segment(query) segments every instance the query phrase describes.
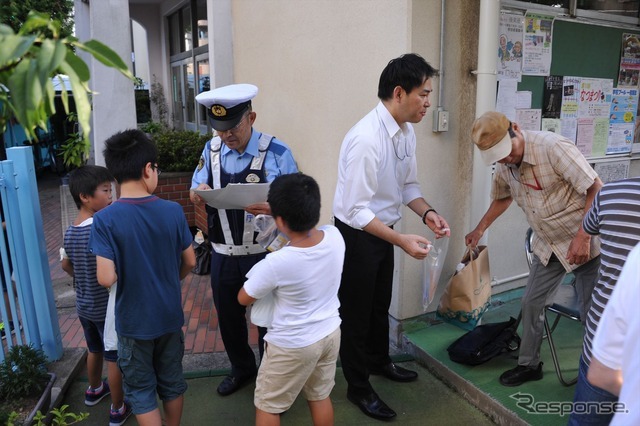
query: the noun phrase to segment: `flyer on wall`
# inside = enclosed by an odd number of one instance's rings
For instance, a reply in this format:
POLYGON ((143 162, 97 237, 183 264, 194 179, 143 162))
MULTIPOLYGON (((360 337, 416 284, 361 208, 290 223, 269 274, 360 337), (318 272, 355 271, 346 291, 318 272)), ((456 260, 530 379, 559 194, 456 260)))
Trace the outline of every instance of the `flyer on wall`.
POLYGON ((640 68, 640 40, 637 34, 624 33, 622 36, 621 55, 619 72, 618 77, 618 87, 638 87, 640 68))
POLYGON ((498 82, 507 79, 521 81, 521 72, 523 52, 523 42, 522 38, 523 28, 523 17, 521 14, 501 13, 500 17, 498 43, 497 74, 498 82))
POLYGON ((617 88, 613 90, 613 96, 610 108, 610 122, 608 143, 606 153, 610 154, 631 152, 634 139, 634 132, 636 117, 635 117, 638 106, 638 88, 617 88))
POLYGON ((527 12, 524 17, 525 23, 524 27, 523 46, 523 53, 522 74, 527 75, 536 75, 545 76, 550 74, 550 70, 552 55, 552 29, 554 17, 550 15, 545 15, 527 12))

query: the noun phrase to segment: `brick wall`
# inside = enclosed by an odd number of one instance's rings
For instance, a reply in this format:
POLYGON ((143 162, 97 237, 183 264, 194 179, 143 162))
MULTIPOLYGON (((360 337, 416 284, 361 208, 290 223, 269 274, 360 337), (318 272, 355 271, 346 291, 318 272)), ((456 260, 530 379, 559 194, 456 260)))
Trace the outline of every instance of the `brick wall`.
POLYGON ((189 226, 195 226, 207 233, 207 216, 203 206, 196 206, 190 201, 189 194, 189 189, 191 185, 192 172, 172 173, 165 172, 159 176, 157 189, 153 193, 161 198, 177 202, 182 206, 189 226))

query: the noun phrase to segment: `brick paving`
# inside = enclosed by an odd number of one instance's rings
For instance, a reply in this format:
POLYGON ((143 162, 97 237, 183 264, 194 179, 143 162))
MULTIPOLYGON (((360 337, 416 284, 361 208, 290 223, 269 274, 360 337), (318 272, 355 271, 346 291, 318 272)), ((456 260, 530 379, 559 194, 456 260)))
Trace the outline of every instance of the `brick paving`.
MULTIPOLYGON (((217 352, 224 352, 224 345, 218 331, 217 315, 213 302, 209 275, 202 276, 193 274, 189 274, 183 281, 182 290, 182 298, 185 321, 183 328, 185 335, 185 354, 195 354, 217 352)), ((43 225, 49 262, 51 279, 57 283, 65 281, 71 287, 71 280, 61 268, 59 264, 59 249, 62 244, 62 220, 65 215, 62 211, 60 192, 60 178, 54 175, 43 175, 38 180, 40 205, 43 219, 43 225)), ((87 347, 77 315, 72 307, 58 307, 58 318, 64 347, 87 347)), ((250 342, 252 346, 257 347, 257 330, 254 325, 250 325, 250 342)))

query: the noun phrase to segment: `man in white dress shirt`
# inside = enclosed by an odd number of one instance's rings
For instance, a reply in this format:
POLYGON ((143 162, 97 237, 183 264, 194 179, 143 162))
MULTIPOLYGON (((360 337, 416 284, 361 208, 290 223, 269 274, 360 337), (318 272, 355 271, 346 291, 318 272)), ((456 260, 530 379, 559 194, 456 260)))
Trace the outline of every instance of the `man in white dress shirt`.
POLYGON ((348 388, 347 397, 367 415, 380 420, 390 420, 397 414, 379 398, 369 382, 369 374, 380 374, 391 380, 403 382, 416 380, 417 373, 395 365, 389 357, 389 332, 388 311, 391 299, 394 262, 393 255, 395 245, 417 260, 427 257, 429 241, 424 236, 400 233, 392 227, 401 219, 403 206, 407 204, 438 237, 449 236, 449 225, 422 196, 417 178, 415 133, 410 123, 418 123, 423 119, 430 104, 429 96, 432 91, 431 79, 438 72, 417 54, 405 54, 389 62, 381 74, 378 91, 380 101, 376 107, 353 127, 344 138, 339 157, 338 179, 333 208, 336 226, 342 234, 346 244, 345 261, 339 294, 341 303, 342 333, 340 357, 348 388))

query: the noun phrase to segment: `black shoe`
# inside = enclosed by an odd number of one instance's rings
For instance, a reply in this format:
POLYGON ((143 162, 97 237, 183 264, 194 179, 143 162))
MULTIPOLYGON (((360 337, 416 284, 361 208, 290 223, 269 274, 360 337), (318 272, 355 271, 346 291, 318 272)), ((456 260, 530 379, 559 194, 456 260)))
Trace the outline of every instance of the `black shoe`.
POLYGON ((230 375, 225 377, 225 378, 220 384, 217 389, 218 393, 223 396, 227 396, 235 392, 252 381, 256 374, 252 374, 243 378, 238 378, 230 375))
POLYGON ((371 369, 370 373, 374 375, 381 375, 391 380, 399 382, 409 382, 417 379, 418 375, 416 372, 403 368, 391 362, 391 363, 381 367, 371 369))
POLYGON ((499 379, 502 385, 511 387, 520 385, 526 382, 540 380, 543 378, 542 367, 543 363, 541 362, 535 367, 519 365, 515 368, 507 371, 502 374, 499 379))
POLYGON ((370 394, 360 397, 347 393, 347 399, 360 408, 363 413, 373 418, 380 420, 390 420, 396 417, 396 413, 381 400, 375 392, 371 392, 370 394))

